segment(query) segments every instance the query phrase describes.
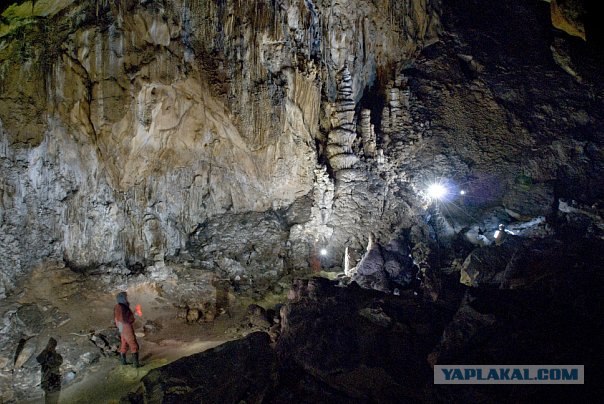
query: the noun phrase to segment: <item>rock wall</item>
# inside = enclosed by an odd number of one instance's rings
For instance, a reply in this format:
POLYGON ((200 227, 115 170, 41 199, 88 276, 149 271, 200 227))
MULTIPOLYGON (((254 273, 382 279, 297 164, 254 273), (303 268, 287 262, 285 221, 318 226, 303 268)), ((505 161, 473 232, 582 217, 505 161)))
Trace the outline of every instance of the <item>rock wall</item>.
MULTIPOLYGON (((316 184, 315 169, 324 152, 325 134, 329 129, 324 112, 336 97, 338 71, 348 65, 350 98, 355 102, 399 61, 413 56, 424 41, 433 41, 440 24, 431 1, 327 1, 309 0, 253 1, 112 1, 76 2, 65 0, 59 2, 29 1, 2 6, 0 25, 0 216, 0 290, 3 294, 33 264, 46 257, 62 259, 76 269, 106 264, 128 266, 139 264, 146 266, 179 256, 194 244, 189 239, 206 221, 220 222, 220 216, 270 211, 283 212, 298 199, 311 194, 316 184)), ((264 251, 283 251, 283 235, 293 223, 286 223, 265 242, 276 247, 264 251)), ((252 229, 239 237, 251 240, 263 236, 252 229)), ((200 260, 213 258, 199 250, 196 254, 200 260)), ((219 227, 213 239, 222 242, 219 227)), ((361 211, 346 220, 354 221, 361 211)), ((267 257, 258 255, 257 264, 267 257)), ((227 258, 235 259, 238 251, 227 258)))
POLYGON ((79 270, 101 265, 140 268, 175 261, 228 275, 246 273, 258 277, 297 268, 341 266, 348 246, 351 268, 358 263, 370 237, 384 245, 395 238, 437 246, 465 228, 492 230, 492 223, 555 217, 559 197, 596 207, 602 196, 602 127, 601 66, 588 43, 550 32, 550 5, 513 3, 489 7, 475 0, 458 0, 442 7, 445 35, 435 36, 441 26, 434 1, 190 1, 98 1, 82 4, 66 0, 59 2, 23 2, 2 8, 0 27, 0 253, 1 295, 35 263, 47 258, 62 260, 79 270), (452 194, 431 219, 425 189, 435 180, 446 180, 452 194), (519 21, 512 27, 502 22, 519 21))

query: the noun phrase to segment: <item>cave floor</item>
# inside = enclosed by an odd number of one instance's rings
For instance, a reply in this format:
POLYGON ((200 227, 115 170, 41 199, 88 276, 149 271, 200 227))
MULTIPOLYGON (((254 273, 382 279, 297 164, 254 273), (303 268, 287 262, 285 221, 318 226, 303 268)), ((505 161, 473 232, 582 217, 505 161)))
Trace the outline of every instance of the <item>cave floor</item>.
MULTIPOLYGON (((203 334, 194 340, 186 339, 189 335, 182 335, 185 339, 173 340, 164 340, 157 343, 148 342, 143 340, 141 346, 141 351, 143 367, 135 369, 130 366, 122 366, 118 364, 117 358, 103 358, 80 380, 63 389, 60 398, 60 403, 118 403, 121 397, 136 388, 141 379, 152 369, 171 362, 181 357, 186 356, 212 348, 224 342, 223 340, 204 340, 203 334)), ((28 402, 32 403, 40 403, 44 401, 41 399, 28 402)))
MULTIPOLYGON (((245 325, 247 306, 254 301, 249 298, 238 297, 229 299, 229 309, 210 322, 188 324, 181 318, 177 318, 177 302, 168 300, 163 296, 157 282, 141 282, 110 290, 105 285, 101 287, 90 278, 78 275, 66 268, 40 268, 34 271, 21 287, 22 292, 2 304, 26 304, 33 303, 55 308, 68 315, 67 320, 55 327, 45 327, 37 336, 38 342, 37 351, 41 351, 50 335, 58 340, 57 350, 64 358, 62 369, 64 379, 83 352, 100 352, 90 339, 92 334, 113 328, 113 308, 117 291, 127 289, 131 307, 140 304, 144 315, 136 320, 135 326, 140 348, 140 358, 143 365, 140 369, 120 365, 118 356, 114 354, 101 355, 99 359, 77 371, 73 380, 63 385, 60 397, 60 403, 117 403, 121 397, 137 387, 140 380, 152 369, 186 356, 212 348, 226 341, 241 337, 250 331, 245 325), (142 326, 149 321, 160 326, 152 332, 146 333, 142 326)), ((33 403, 44 402, 41 390, 22 402, 33 403)), ((254 302, 268 307, 280 299, 273 296, 262 302, 254 302)), ((35 378, 39 381, 39 372, 36 368, 35 378)))

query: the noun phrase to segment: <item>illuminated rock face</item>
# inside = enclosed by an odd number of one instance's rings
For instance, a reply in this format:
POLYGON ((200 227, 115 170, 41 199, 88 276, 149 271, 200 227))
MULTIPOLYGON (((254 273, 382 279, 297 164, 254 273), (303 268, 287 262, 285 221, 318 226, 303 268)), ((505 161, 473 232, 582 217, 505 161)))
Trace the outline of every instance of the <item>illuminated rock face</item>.
POLYGON ((582 0, 550 0, 552 25, 556 28, 564 31, 569 34, 583 39, 584 41, 586 38, 585 26, 586 8, 586 2, 582 0))
POLYGON ((466 186, 467 195, 452 201, 467 210, 443 209, 448 228, 481 227, 489 232, 491 218, 523 221, 556 214, 558 197, 577 201, 579 206, 594 206, 603 196, 600 137, 602 116, 600 70, 582 65, 582 50, 565 36, 550 38, 548 6, 512 2, 487 6, 478 0, 460 0, 443 7, 444 29, 432 1, 234 1, 120 1, 76 2, 66 0, 1 6, 0 30, 0 297, 12 288, 14 281, 43 259, 64 261, 71 267, 162 267, 173 261, 225 274, 276 275, 292 268, 308 268, 320 247, 328 252, 320 258, 322 267, 341 267, 345 248, 349 248, 351 268, 358 264, 370 233, 383 243, 407 233, 411 244, 430 242, 426 214, 425 187, 440 177, 466 186))
MULTIPOLYGON (((44 258, 64 260, 73 266, 154 264, 168 258, 180 259, 203 224, 220 223, 221 216, 272 211, 285 212, 294 202, 314 192, 316 164, 325 151, 315 146, 324 142, 320 128, 329 130, 323 107, 336 99, 337 73, 347 64, 346 89, 352 120, 355 106, 365 89, 396 62, 410 57, 424 40, 434 40, 439 23, 430 0, 399 3, 383 0, 371 3, 352 0, 336 2, 292 0, 282 2, 198 1, 161 1, 77 2, 67 1, 2 5, 0 60, 0 212, 2 231, 0 258, 3 291, 34 262, 44 258)), ((260 237, 265 245, 252 266, 259 270, 266 259, 279 267, 285 266, 283 248, 291 222, 269 236, 253 229, 239 236, 253 244, 260 237)), ((348 150, 356 134, 333 142, 348 150)), ((191 251, 198 260, 213 259, 211 252, 191 251)), ((242 251, 226 253, 226 258, 237 260, 242 251)), ((221 243, 220 226, 210 238, 221 243)), ((341 165, 332 159, 334 166, 350 167, 346 155, 341 165)))

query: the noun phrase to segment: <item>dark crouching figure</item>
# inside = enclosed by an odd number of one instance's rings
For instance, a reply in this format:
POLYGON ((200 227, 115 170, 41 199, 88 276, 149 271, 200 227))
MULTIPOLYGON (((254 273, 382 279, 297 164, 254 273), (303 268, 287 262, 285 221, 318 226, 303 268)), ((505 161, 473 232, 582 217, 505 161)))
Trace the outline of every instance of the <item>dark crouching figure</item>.
POLYGON ((126 355, 128 349, 132 352, 133 358, 133 367, 140 367, 138 350, 139 348, 134 329, 133 324, 135 320, 134 315, 129 306, 126 292, 121 292, 117 294, 117 303, 114 308, 114 315, 115 323, 119 330, 121 342, 120 349, 120 357, 122 366, 127 364, 126 355))
POLYGON ((56 352, 57 340, 51 337, 48 342, 46 347, 36 358, 37 362, 41 365, 41 386, 45 393, 45 403, 58 403, 61 386, 61 378, 60 367, 63 361, 62 356, 56 352))

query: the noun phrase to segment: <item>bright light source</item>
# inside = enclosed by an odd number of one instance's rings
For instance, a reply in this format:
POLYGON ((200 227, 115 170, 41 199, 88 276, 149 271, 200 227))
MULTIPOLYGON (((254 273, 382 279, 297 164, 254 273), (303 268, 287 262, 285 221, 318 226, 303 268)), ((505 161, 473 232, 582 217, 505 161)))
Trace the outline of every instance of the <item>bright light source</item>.
POLYGON ((466 191, 465 190, 461 190, 460 193, 460 195, 465 195, 466 193, 466 191))
POLYGON ((437 183, 433 183, 435 184, 430 185, 427 190, 428 194, 429 197, 433 199, 440 199, 444 197, 447 193, 447 189, 441 184, 437 183))
POLYGON ((323 256, 327 255, 327 250, 324 248, 320 250, 320 254, 323 256))

